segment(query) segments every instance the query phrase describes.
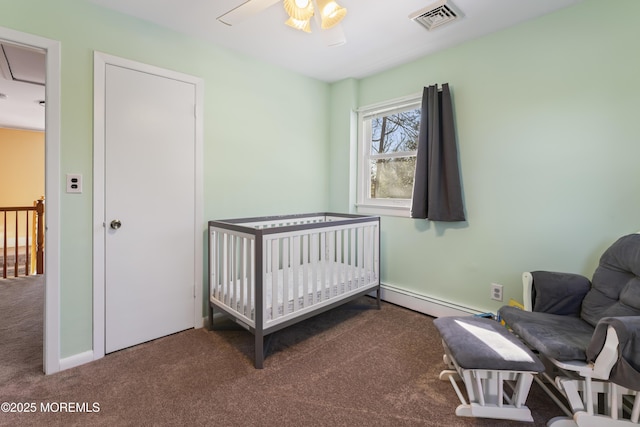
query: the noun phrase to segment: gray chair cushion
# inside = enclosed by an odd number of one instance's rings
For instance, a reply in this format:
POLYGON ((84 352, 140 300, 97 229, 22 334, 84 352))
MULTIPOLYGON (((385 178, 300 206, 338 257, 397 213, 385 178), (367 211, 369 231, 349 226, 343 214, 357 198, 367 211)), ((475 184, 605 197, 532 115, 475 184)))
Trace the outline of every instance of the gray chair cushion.
POLYGON ((443 317, 435 319, 434 323, 452 356, 462 368, 469 369, 504 370, 534 372, 540 372, 544 371, 544 366, 536 356, 503 326, 494 320, 469 316, 460 316, 456 317, 443 317))
POLYGON ((599 265, 592 278, 592 288, 586 295, 582 303, 581 317, 594 327, 602 317, 631 316, 640 315, 640 234, 635 233, 622 237, 615 242, 605 251, 601 257, 599 265))
POLYGON ((499 314, 508 326, 530 346, 542 354, 561 361, 576 360, 586 361, 586 351, 595 328, 578 317, 536 312, 524 311, 514 307, 504 306, 499 310, 499 314))
POLYGON ((532 311, 536 311, 562 315, 568 315, 576 317, 580 315, 582 301, 591 287, 590 281, 585 277, 581 275, 568 273, 543 271, 533 271, 531 274, 533 278, 532 299, 533 304, 532 311))

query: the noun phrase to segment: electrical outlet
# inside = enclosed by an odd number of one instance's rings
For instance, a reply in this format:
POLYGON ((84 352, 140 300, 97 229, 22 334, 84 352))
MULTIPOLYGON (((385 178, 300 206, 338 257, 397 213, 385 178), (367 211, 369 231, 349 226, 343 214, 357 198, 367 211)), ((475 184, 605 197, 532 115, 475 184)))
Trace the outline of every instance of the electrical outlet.
POLYGON ((493 283, 491 283, 490 288, 490 296, 492 300, 501 301, 503 301, 503 286, 499 284, 493 283))

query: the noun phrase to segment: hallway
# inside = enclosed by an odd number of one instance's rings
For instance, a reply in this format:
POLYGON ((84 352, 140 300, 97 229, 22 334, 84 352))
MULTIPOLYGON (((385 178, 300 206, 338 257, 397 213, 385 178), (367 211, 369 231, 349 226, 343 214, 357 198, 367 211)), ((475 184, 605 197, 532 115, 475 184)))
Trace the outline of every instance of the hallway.
POLYGON ((0 279, 0 344, 0 384, 14 381, 26 373, 43 372, 43 326, 44 304, 44 275, 33 275, 7 279, 0 279))

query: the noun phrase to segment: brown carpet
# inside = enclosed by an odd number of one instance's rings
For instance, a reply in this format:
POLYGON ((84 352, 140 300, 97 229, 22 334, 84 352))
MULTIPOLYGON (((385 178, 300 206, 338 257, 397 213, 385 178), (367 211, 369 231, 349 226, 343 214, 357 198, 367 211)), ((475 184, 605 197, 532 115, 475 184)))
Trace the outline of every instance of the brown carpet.
POLYGON ((35 413, 0 413, 0 425, 188 426, 194 425, 237 426, 481 426, 491 427, 525 425, 544 426, 548 419, 562 414, 535 383, 527 404, 533 411, 534 423, 456 417, 453 412, 459 403, 450 383, 437 380, 443 367, 440 339, 430 317, 384 302, 381 310, 372 309, 375 300, 365 297, 274 334, 263 370, 253 368, 253 336, 245 331, 225 331, 189 330, 112 354, 98 361, 49 376, 42 375, 42 332, 31 324, 41 324, 43 318, 34 314, 22 315, 28 307, 43 307, 29 297, 21 299, 25 306, 19 309, 16 302, 7 302, 6 288, 20 285, 0 281, 0 327, 2 343, 0 374, 0 402, 25 403, 36 409, 35 413), (70 401, 79 412, 55 412, 70 401), (100 412, 86 412, 86 408, 100 412))
MULTIPOLYGON (((4 385, 17 381, 26 376, 43 373, 43 322, 44 300, 44 285, 43 276, 30 276, 7 279, 0 279, 0 388, 0 401, 5 401, 4 385)), ((0 412, 0 423, 4 417, 0 412)))

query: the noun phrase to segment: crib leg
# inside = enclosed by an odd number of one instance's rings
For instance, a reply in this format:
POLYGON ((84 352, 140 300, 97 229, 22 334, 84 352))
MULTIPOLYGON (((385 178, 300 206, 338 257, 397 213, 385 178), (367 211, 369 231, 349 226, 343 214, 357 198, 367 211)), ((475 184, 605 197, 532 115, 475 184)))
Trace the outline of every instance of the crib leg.
POLYGON ((377 309, 381 309, 381 288, 378 286, 376 294, 377 304, 377 309))
POLYGON ((208 306, 209 304, 208 316, 209 314, 208 323, 208 327, 209 331, 213 331, 214 329, 214 313, 213 304, 209 303, 208 306))
POLYGON ((216 318, 215 306, 212 303, 209 307, 209 331, 246 331, 246 328, 244 328, 233 319, 229 317, 223 313, 218 313, 218 319, 217 324, 215 320, 216 318))
POLYGON ((255 336, 255 369, 262 369, 264 360, 264 338, 262 333, 256 331, 255 336))

